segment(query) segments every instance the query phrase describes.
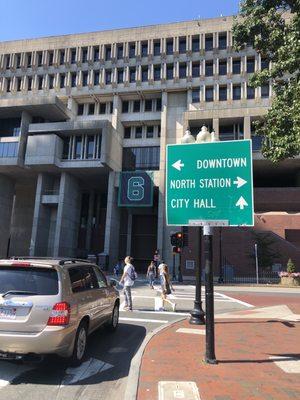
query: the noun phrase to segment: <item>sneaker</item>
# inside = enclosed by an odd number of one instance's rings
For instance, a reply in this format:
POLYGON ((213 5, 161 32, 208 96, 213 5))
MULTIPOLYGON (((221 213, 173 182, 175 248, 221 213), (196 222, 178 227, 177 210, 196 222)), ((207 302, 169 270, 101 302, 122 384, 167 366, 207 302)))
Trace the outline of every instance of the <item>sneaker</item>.
POLYGON ((124 306, 123 310, 125 311, 129 311, 130 310, 128 306, 124 306))

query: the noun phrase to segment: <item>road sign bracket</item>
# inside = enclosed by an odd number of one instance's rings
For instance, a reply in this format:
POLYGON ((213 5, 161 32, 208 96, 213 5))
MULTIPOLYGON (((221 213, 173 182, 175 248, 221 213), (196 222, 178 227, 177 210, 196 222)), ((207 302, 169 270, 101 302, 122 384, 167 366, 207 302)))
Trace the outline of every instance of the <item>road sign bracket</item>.
POLYGON ((211 226, 229 226, 229 221, 227 220, 189 220, 188 223, 189 226, 206 226, 204 225, 211 226))

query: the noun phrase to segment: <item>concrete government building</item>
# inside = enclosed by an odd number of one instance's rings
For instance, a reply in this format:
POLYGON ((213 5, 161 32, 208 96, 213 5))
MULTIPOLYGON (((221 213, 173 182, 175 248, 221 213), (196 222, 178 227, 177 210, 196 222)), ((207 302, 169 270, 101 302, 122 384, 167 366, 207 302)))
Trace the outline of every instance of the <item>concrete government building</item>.
MULTIPOLYGON (((145 270, 156 248, 168 263, 172 264, 172 249, 170 243, 170 233, 175 228, 165 226, 165 157, 167 144, 179 143, 187 127, 195 136, 204 124, 222 140, 253 139, 255 219, 255 228, 216 228, 214 238, 215 260, 215 275, 221 263, 230 265, 235 275, 255 270, 255 264, 252 258, 255 239, 254 232, 268 232, 281 256, 274 262, 284 265, 290 256, 296 263, 300 261, 300 158, 290 159, 275 165, 263 158, 260 151, 262 140, 254 135, 253 122, 265 115, 272 97, 272 87, 268 85, 253 90, 247 83, 252 72, 270 67, 267 61, 249 47, 238 53, 232 47, 232 16, 152 26, 6 42, 0 44, 0 257, 24 255, 86 257, 90 254, 107 254, 109 267, 129 253, 134 257, 138 270, 145 270), (150 191, 152 202, 150 206, 120 206, 119 192, 120 178, 126 172, 149 171, 153 187, 150 191)), ((199 228, 185 228, 183 233, 190 246, 182 254, 183 275, 193 274, 199 251, 199 228)))

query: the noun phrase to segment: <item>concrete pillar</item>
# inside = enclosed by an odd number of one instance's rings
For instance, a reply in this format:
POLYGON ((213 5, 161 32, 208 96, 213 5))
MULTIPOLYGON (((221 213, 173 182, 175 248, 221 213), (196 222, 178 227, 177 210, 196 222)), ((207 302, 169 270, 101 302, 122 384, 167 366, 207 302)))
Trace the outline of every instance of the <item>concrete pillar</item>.
MULTIPOLYGON (((74 117, 77 116, 78 110, 78 104, 74 98, 70 97, 69 96, 67 104, 67 108, 72 112, 74 117)), ((71 82, 70 85, 71 87, 71 82)))
POLYGON ((0 176, 0 205, 1 203, 0 212, 0 227, 1 225, 0 234, 0 258, 4 258, 7 256, 7 252, 10 234, 11 216, 14 194, 14 182, 10 179, 4 176, 0 176))
POLYGON ((29 253, 30 256, 52 256, 51 252, 48 251, 49 236, 49 232, 51 215, 51 208, 42 204, 42 197, 45 190, 46 189, 51 187, 52 178, 46 174, 40 173, 38 176, 36 188, 35 202, 33 218, 31 238, 29 253))
POLYGON ((53 255, 55 257, 72 257, 76 256, 80 215, 81 197, 80 186, 76 178, 67 173, 62 173, 60 182, 59 195, 59 199, 55 232, 53 255))
POLYGON ((91 246, 92 225, 93 223, 93 214, 95 198, 95 192, 93 189, 89 194, 89 203, 88 218, 87 222, 86 241, 86 249, 89 253, 90 252, 91 246))
POLYGON ((245 116, 244 119, 244 139, 251 139, 251 123, 250 116, 245 116))
POLYGON ((129 255, 131 254, 131 250, 132 236, 132 214, 130 213, 128 214, 127 231, 127 239, 126 250, 126 254, 129 255))
POLYGON ((159 186, 158 214, 157 235, 157 248, 162 253, 163 245, 163 240, 165 221, 165 203, 164 199, 165 191, 165 152, 167 141, 167 122, 168 100, 168 96, 167 92, 162 92, 162 101, 161 124, 161 128, 160 151, 160 163, 159 186))
POLYGON ((11 256, 27 256, 29 255, 31 239, 33 218, 34 213, 36 185, 36 181, 28 182, 23 181, 22 183, 17 183, 15 186, 15 199, 12 214, 11 232, 10 253, 11 256))
POLYGON ((120 210, 118 206, 118 192, 115 186, 116 172, 112 170, 109 174, 108 190, 107 201, 107 208, 106 219, 105 232, 104 253, 109 254, 109 266, 111 267, 116 264, 118 259, 119 247, 119 239, 120 217, 120 210))
POLYGON ((213 118, 213 128, 215 132, 217 138, 219 138, 219 118, 213 118))
POLYGON ((18 160, 21 165, 23 165, 25 156, 27 141, 29 125, 30 124, 32 120, 32 116, 25 111, 23 111, 21 117, 20 134, 19 139, 19 143, 18 160))

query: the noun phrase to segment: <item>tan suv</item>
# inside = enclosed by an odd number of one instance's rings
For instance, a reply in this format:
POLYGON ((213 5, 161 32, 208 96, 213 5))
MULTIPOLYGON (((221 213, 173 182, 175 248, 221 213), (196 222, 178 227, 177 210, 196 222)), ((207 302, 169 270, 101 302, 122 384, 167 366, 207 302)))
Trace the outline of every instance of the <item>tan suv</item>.
POLYGON ((54 353, 64 357, 70 357, 73 365, 80 364, 84 357, 87 345, 87 336, 92 332, 104 324, 111 330, 115 330, 118 324, 119 316, 119 295, 113 283, 108 283, 106 278, 98 266, 82 260, 70 259, 31 259, 20 258, 8 260, 0 260, 0 359, 17 359, 54 353))

